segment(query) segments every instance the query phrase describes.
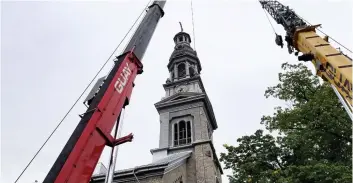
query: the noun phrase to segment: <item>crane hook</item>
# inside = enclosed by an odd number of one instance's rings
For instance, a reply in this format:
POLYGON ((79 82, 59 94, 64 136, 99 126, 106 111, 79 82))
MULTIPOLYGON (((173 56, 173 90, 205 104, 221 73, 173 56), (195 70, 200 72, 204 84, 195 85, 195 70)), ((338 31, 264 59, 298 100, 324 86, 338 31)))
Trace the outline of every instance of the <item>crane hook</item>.
POLYGON ((278 46, 282 46, 280 47, 283 48, 283 40, 281 35, 276 34, 276 36, 275 41, 278 46))

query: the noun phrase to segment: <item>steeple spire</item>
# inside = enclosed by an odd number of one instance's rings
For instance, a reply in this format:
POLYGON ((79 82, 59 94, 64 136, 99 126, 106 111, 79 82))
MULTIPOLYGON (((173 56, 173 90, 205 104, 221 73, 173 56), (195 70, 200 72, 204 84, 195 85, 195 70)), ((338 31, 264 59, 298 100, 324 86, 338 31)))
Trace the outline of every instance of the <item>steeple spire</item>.
POLYGON ((170 71, 170 76, 166 81, 167 83, 174 82, 184 79, 189 78, 191 78, 200 74, 201 69, 201 65, 196 53, 196 51, 192 49, 190 45, 191 41, 191 37, 188 33, 184 32, 183 27, 181 22, 179 22, 180 27, 181 31, 176 34, 173 39, 175 44, 174 50, 169 60, 168 67, 169 73, 170 71))
POLYGON ((179 22, 181 28, 181 32, 183 32, 183 28, 181 22, 179 22))

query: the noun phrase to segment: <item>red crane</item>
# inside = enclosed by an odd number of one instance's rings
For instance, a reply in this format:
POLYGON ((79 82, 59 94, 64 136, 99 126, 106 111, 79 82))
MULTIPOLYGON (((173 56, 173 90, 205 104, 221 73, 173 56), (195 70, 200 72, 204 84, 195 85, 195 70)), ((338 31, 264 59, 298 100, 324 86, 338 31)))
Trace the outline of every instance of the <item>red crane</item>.
POLYGON ((89 106, 86 112, 81 116, 81 120, 66 144, 47 175, 43 183, 88 183, 105 146, 115 146, 132 140, 133 134, 117 139, 110 135, 115 123, 120 117, 121 112, 124 107, 129 104, 129 100, 134 86, 134 81, 137 74, 142 74, 142 65, 141 61, 147 48, 159 20, 164 14, 163 8, 166 0, 162 1, 158 0, 153 2, 129 43, 123 54, 117 57, 112 70, 108 75, 93 99, 89 101, 89 106))

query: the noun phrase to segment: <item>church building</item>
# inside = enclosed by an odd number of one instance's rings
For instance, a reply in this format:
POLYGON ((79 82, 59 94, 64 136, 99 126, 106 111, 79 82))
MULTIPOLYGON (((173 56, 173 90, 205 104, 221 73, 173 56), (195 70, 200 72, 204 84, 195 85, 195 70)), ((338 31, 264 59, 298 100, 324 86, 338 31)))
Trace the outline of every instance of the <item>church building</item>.
MULTIPOLYGON (((160 130, 159 147, 150 150, 153 157, 152 163, 129 169, 119 170, 114 173, 114 183, 133 183, 137 182, 144 183, 221 183, 221 176, 223 172, 213 144, 213 132, 218 127, 211 103, 207 95, 200 75, 202 68, 196 53, 190 46, 191 40, 190 35, 182 31, 176 34, 174 38, 175 47, 167 65, 170 75, 166 82, 163 86, 165 90, 165 97, 160 101, 154 104, 160 116, 160 130)), ((91 183, 104 183, 105 175, 103 174, 93 175, 91 183)))

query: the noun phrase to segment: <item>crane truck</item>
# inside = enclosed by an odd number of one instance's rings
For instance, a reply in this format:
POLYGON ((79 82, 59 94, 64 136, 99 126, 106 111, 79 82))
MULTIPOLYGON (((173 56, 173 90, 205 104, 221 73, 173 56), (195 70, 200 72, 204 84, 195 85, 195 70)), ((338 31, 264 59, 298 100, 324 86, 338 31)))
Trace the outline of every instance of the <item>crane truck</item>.
MULTIPOLYGON (((321 25, 310 25, 287 6, 285 6, 276 0, 259 0, 262 7, 265 10, 271 15, 276 22, 284 27, 286 34, 284 39, 287 43, 287 48, 290 55, 293 51, 300 61, 311 61, 316 70, 316 74, 324 80, 329 82, 337 94, 350 117, 352 118, 352 59, 331 45, 328 40, 327 35, 323 38, 316 33, 316 29, 321 25), (303 55, 298 56, 300 51, 303 55)), ((283 39, 281 35, 276 34, 275 41, 277 45, 283 47, 283 39)))

